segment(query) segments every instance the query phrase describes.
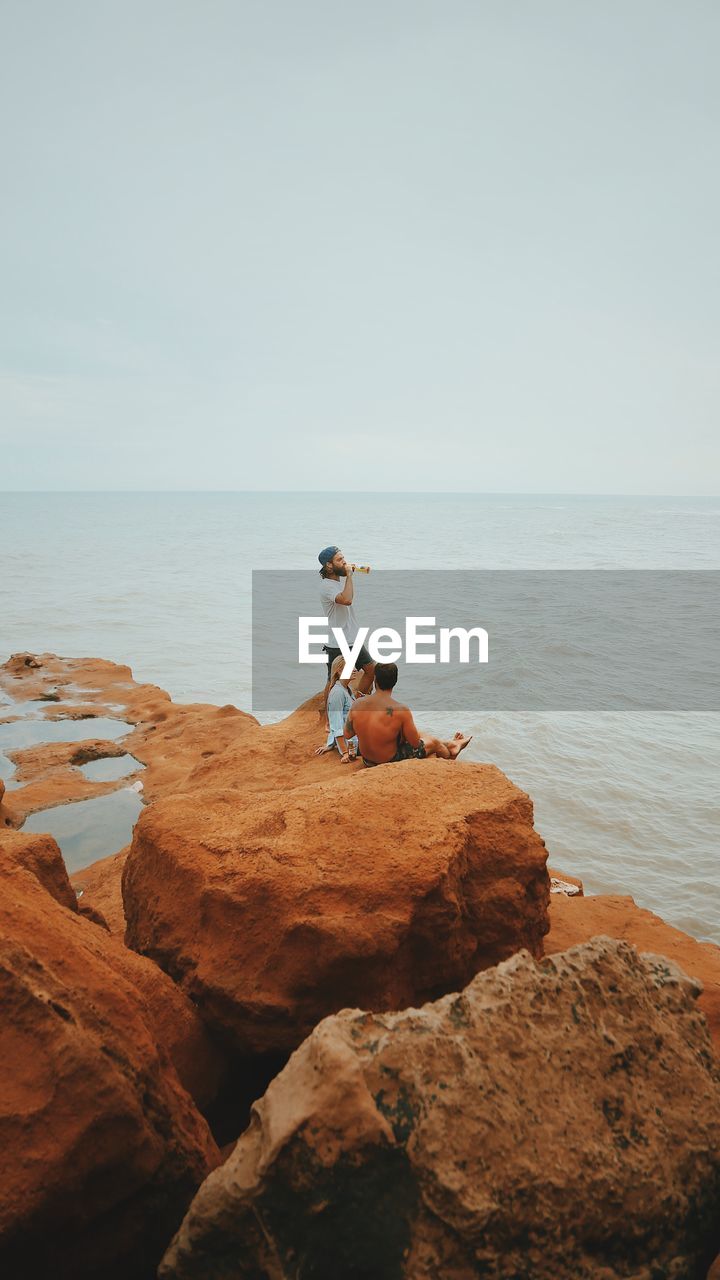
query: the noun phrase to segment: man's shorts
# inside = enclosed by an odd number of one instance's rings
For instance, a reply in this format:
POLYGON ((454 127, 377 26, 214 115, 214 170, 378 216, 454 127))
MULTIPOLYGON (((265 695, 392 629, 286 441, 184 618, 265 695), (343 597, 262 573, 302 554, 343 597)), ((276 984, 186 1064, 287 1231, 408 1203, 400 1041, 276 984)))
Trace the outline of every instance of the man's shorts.
MULTIPOLYGON (((426 758, 426 751, 424 742, 421 738, 417 747, 412 747, 410 744, 403 740, 399 742, 395 754, 388 763, 399 762, 411 759, 422 759, 426 758)), ((362 756, 365 767, 379 767, 379 762, 371 761, 362 756)))
MULTIPOLYGON (((355 660, 355 669, 360 670, 374 661, 363 644, 355 660)), ((328 658, 327 665, 327 671, 328 681, 330 678, 332 665, 336 658, 341 655, 341 649, 332 647, 324 646, 328 658)))

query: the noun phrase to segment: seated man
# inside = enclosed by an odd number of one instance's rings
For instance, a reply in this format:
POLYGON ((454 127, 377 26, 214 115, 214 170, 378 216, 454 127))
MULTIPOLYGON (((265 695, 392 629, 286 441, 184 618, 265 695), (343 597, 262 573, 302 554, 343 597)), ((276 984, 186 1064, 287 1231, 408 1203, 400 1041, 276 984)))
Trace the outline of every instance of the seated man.
POLYGON ((445 741, 433 736, 420 737, 409 708, 395 701, 392 695, 399 674, 396 663, 377 663, 375 667, 375 680, 376 692, 353 703, 348 713, 345 728, 345 737, 357 735, 360 752, 366 767, 414 758, 421 759, 433 755, 447 759, 455 759, 472 739, 457 732, 453 740, 445 741))

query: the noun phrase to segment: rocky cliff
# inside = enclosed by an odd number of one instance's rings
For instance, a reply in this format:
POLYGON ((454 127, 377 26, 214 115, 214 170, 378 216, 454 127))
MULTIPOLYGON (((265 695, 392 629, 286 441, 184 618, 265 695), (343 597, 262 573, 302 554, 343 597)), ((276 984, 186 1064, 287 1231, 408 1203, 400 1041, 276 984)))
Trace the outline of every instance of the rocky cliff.
POLYGON ((73 742, 50 742, 11 752, 15 785, 0 793, 0 917, 3 996, 0 1143, 6 1162, 0 1188, 0 1266, 6 1274, 150 1279, 184 1214, 186 1219, 163 1264, 165 1276, 470 1277, 701 1280, 714 1248, 719 1217, 717 1068, 705 1027, 720 1044, 720 948, 692 940, 624 897, 584 897, 572 876, 551 877, 528 797, 491 765, 414 760, 372 772, 312 754, 318 738, 318 702, 307 703, 280 725, 263 726, 234 707, 179 706, 156 686, 135 684, 129 668, 98 660, 20 654, 0 669, 0 685, 17 703, 42 698, 47 719, 82 720, 73 742), (138 763, 145 807, 126 849, 100 848, 98 861, 68 877, 54 841, 21 831, 28 813, 109 793, 129 783, 90 781, 79 771, 83 762, 130 753, 138 763), (195 1190, 221 1158, 205 1117, 221 1142, 241 1136, 233 1155, 195 1190), (124 721, 126 736, 102 737, 109 718, 124 721))

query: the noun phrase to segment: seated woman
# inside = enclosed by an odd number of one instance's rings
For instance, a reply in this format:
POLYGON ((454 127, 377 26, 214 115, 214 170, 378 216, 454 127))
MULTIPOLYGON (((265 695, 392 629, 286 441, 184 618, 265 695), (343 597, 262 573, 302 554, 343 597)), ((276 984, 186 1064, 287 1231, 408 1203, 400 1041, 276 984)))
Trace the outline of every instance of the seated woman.
POLYGON ((340 678, 346 659, 341 655, 334 660, 331 668, 330 685, 327 702, 327 712, 329 731, 326 743, 317 749, 315 754, 319 755, 331 750, 335 745, 340 753, 341 763, 347 763, 355 759, 357 754, 357 737, 347 738, 345 734, 345 721, 355 699, 349 689, 349 682, 356 673, 354 669, 346 680, 340 678))

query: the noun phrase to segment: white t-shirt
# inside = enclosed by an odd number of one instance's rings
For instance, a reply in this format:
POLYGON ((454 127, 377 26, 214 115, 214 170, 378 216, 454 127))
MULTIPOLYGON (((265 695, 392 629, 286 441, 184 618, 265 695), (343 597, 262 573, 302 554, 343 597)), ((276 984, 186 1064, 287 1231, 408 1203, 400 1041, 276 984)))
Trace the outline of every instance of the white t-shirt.
MULTIPOLYGON (((347 579, 343 578, 338 579, 322 578, 320 588, 320 593, 323 609, 329 624, 329 628, 341 629, 348 644, 352 645, 357 635, 358 627, 352 605, 337 604, 335 598, 344 591, 347 579)), ((331 629, 328 642, 328 648, 339 648, 337 641, 331 629)))

